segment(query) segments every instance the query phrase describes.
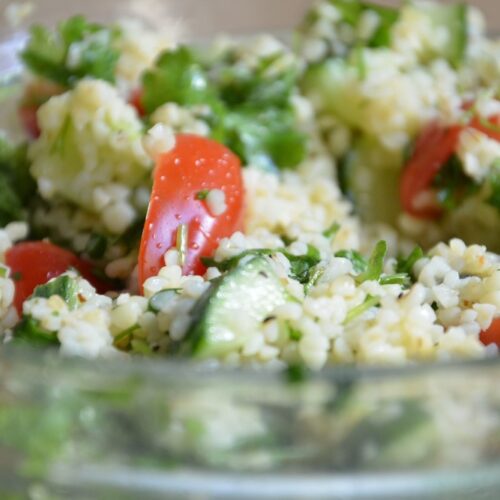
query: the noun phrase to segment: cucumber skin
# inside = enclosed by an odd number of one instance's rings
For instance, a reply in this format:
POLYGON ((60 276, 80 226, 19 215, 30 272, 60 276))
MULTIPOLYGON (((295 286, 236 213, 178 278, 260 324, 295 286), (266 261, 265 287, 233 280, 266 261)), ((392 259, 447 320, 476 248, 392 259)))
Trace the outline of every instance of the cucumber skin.
MULTIPOLYGON (((241 299, 247 299, 244 304, 252 304, 250 294, 252 290, 266 292, 261 298, 262 302, 260 310, 252 310, 252 321, 255 321, 255 327, 277 306, 285 302, 286 298, 286 293, 266 258, 258 256, 234 269, 227 274, 213 280, 211 286, 201 297, 195 305, 191 312, 191 325, 188 330, 181 353, 199 358, 216 357, 232 352, 241 346, 242 339, 238 336, 237 332, 233 332, 232 338, 226 340, 214 339, 218 325, 212 321, 225 305, 220 301, 228 300, 223 296, 230 290, 231 294, 238 293, 237 282, 241 280, 240 285, 247 287, 250 283, 250 288, 245 290, 240 286, 241 299), (267 288, 257 284, 259 280, 265 279, 268 284, 267 288)), ((227 319, 231 319, 240 312, 234 306, 227 310, 228 315, 227 319)), ((242 322, 249 319, 245 314, 245 307, 242 301, 242 322)))

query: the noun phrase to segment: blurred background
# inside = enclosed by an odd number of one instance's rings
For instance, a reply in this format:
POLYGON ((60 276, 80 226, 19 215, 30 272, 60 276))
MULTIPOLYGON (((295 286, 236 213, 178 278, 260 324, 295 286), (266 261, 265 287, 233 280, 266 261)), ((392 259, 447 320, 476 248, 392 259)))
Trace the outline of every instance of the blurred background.
MULTIPOLYGON (((122 15, 144 18, 153 25, 161 25, 170 20, 181 23, 197 38, 212 34, 215 26, 223 26, 226 33, 246 33, 255 31, 255 26, 260 26, 262 30, 282 31, 294 25, 301 17, 302 13, 316 0, 254 0, 250 2, 246 0, 132 0, 108 1, 93 4, 93 8, 101 10, 95 14, 101 20, 122 15), (210 3, 210 9, 206 8, 206 3, 210 3)), ((49 2, 42 0, 22 1, 0 0, 0 13, 3 13, 9 4, 30 4, 38 10, 36 18, 51 21, 58 19, 81 11, 80 2, 76 0, 53 0, 49 2)), ((496 0, 473 0, 467 3, 476 5, 484 11, 491 31, 496 31, 495 27, 500 26, 500 2, 496 0)), ((402 4, 401 0, 379 0, 379 2, 391 5, 402 4)), ((458 0, 441 0, 445 3, 456 3, 458 0)))

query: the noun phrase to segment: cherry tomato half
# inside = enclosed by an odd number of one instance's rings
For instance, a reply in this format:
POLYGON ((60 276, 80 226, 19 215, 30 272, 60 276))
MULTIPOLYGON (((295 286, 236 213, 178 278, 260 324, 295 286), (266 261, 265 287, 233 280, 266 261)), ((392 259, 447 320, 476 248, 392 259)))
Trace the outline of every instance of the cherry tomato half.
POLYGON ((500 318, 496 318, 491 324, 489 328, 485 330, 480 333, 480 340, 484 345, 495 344, 500 348, 500 318))
MULTIPOLYGON (((443 211, 437 200, 435 192, 432 188, 432 182, 442 167, 456 151, 460 134, 465 128, 470 127, 482 132, 492 139, 500 141, 500 116, 494 116, 485 121, 473 116, 467 124, 458 124, 445 127, 436 122, 429 124, 416 141, 414 152, 403 171, 400 184, 400 200, 404 211, 416 217, 427 219, 434 219, 439 217, 443 211)), ((471 107, 470 103, 463 106, 465 110, 471 107)))
POLYGON ((100 294, 111 289, 108 285, 94 276, 92 264, 81 259, 71 252, 48 242, 40 241, 19 243, 9 249, 6 253, 6 263, 10 268, 16 286, 14 303, 17 310, 21 315, 23 302, 31 295, 36 286, 41 285, 65 272, 70 268, 74 268, 97 289, 100 294))
POLYGON ((199 258, 203 256, 211 256, 216 248, 220 239, 229 236, 242 227, 244 191, 239 158, 224 146, 212 140, 195 135, 183 134, 177 136, 175 148, 159 157, 155 170, 153 188, 142 236, 139 258, 139 281, 141 285, 148 277, 156 275, 163 265, 163 257, 166 251, 176 245, 178 228, 182 224, 187 230, 187 243, 183 271, 187 274, 202 274, 206 269, 199 258), (221 215, 212 215, 202 194, 214 189, 222 190, 225 195, 226 210, 221 215))

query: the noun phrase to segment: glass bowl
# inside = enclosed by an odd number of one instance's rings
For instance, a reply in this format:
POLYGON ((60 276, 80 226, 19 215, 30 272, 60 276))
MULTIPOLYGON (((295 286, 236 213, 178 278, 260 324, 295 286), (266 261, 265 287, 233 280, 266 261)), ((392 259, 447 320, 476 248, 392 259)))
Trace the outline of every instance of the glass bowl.
MULTIPOLYGON (((315 375, 295 370, 284 372, 248 368, 240 369, 221 368, 166 359, 101 360, 94 362, 59 357, 56 353, 2 346, 0 350, 0 498, 191 498, 299 498, 306 499, 329 498, 349 499, 500 498, 500 360, 381 368, 330 367, 315 375)), ((310 2, 298 0, 134 1, 88 0, 83 4, 58 0, 36 1, 36 11, 15 29, 0 21, 0 81, 6 82, 20 70, 15 54, 25 39, 24 27, 34 21, 53 23, 77 12, 105 21, 125 16, 143 16, 149 24, 162 25, 167 18, 182 20, 186 34, 202 38, 216 32, 239 34, 255 31, 284 32, 295 23, 310 2)), ((0 1, 0 13, 8 2, 0 1)))

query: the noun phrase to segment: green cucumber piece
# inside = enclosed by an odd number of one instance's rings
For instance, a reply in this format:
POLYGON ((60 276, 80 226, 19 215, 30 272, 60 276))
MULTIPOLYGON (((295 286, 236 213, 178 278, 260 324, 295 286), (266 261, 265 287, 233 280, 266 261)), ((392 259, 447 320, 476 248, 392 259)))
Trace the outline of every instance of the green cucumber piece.
POLYGON ((448 33, 449 39, 440 56, 448 60, 454 67, 458 67, 463 61, 466 52, 468 40, 468 31, 467 22, 468 6, 464 3, 448 5, 442 5, 436 2, 414 4, 415 8, 427 15, 435 28, 441 27, 445 28, 448 33))
POLYGON ((219 357, 239 349, 249 337, 255 334, 261 322, 278 306, 286 302, 286 292, 272 268, 266 257, 258 256, 240 265, 225 275, 213 281, 211 286, 199 300, 191 312, 192 321, 186 337, 186 342, 181 352, 200 357, 219 357))
POLYGON ((372 223, 377 222, 384 222, 390 224, 394 224, 398 215, 401 211, 399 201, 399 187, 400 167, 403 163, 402 152, 389 151, 384 148, 374 139, 368 137, 364 137, 356 141, 352 149, 342 160, 339 164, 339 183, 344 194, 353 202, 356 211, 364 222, 372 223))

